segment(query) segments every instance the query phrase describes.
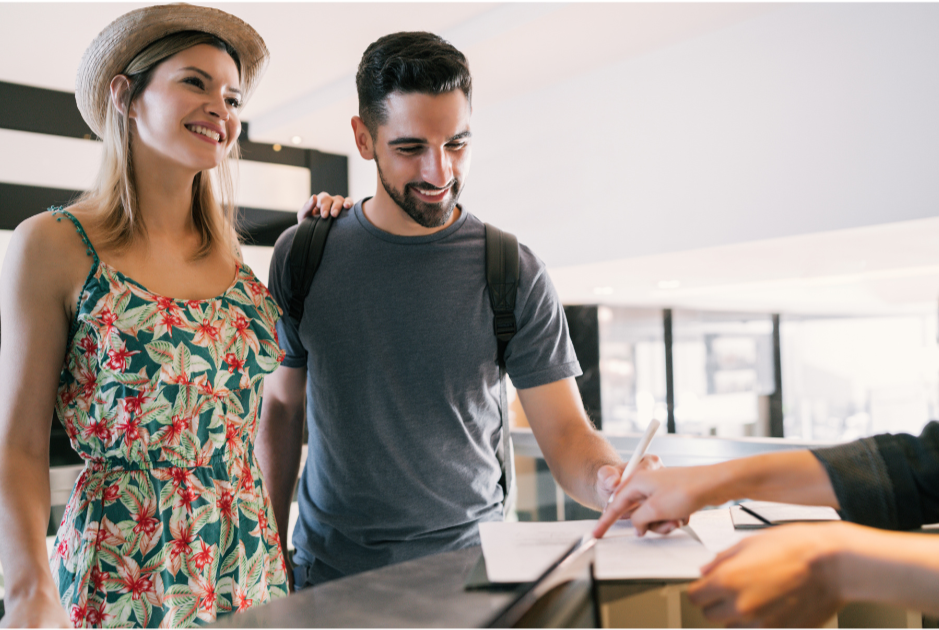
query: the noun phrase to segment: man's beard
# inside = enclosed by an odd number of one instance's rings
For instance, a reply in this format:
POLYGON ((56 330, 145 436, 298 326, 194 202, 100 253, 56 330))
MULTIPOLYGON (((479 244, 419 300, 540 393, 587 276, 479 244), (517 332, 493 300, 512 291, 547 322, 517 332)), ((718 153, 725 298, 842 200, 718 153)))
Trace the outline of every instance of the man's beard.
POLYGON ((443 226, 450 220, 461 191, 460 181, 454 178, 451 182, 449 195, 442 203, 428 203, 415 198, 407 192, 411 188, 429 191, 439 191, 440 189, 423 182, 419 182, 406 184, 403 191, 396 190, 386 182, 376 156, 375 161, 381 183, 386 192, 398 206, 404 210, 416 223, 425 228, 434 228, 443 226))

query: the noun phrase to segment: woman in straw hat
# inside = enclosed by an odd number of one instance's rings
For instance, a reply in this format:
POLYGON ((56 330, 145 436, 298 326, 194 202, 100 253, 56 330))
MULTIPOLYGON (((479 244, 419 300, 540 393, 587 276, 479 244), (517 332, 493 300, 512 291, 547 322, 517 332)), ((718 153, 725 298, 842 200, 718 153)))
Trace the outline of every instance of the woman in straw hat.
MULTIPOLYGON (((23 222, 10 244, 0 290, 3 319, 0 376, 0 553, 6 577, 6 626, 188 626, 214 621, 218 615, 251 607, 287 595, 286 568, 272 510, 253 450, 264 375, 274 370, 282 358, 274 328, 280 312, 266 289, 239 259, 228 158, 237 153, 240 108, 256 86, 269 56, 263 40, 248 24, 220 10, 178 4, 137 9, 118 18, 95 39, 82 59, 75 94, 83 118, 104 142, 104 161, 95 187, 67 210, 57 209, 23 222), (73 446, 86 463, 66 508, 49 565, 44 538, 49 513, 48 444, 53 411, 65 425, 73 446), (212 172, 221 195, 213 192, 212 172)), ((314 201, 337 214, 344 200, 327 196, 314 201)))

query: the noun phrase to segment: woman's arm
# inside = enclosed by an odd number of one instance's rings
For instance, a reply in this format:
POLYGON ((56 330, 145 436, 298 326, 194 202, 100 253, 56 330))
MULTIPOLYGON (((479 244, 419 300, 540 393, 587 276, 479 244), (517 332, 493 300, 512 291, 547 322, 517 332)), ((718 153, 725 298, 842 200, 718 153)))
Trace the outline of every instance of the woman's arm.
POLYGON ((57 224, 51 215, 45 214, 33 218, 18 227, 9 245, 0 279, 0 316, 2 320, 0 343, 0 559, 4 572, 6 613, 2 621, 4 626, 69 626, 69 619, 61 606, 48 561, 45 538, 50 512, 49 461, 49 441, 59 375, 62 368, 69 327, 69 301, 76 295, 75 271, 88 270, 91 260, 75 254, 80 242, 71 223, 57 224))

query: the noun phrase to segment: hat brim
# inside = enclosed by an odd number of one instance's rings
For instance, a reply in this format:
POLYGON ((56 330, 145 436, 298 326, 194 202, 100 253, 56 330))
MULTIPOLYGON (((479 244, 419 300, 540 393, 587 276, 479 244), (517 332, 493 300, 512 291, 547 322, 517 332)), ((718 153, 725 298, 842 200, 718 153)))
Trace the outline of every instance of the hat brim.
POLYGON ((102 137, 110 98, 109 88, 112 78, 123 72, 138 53, 151 44, 171 34, 183 31, 200 31, 219 37, 237 51, 241 64, 241 88, 244 103, 249 98, 266 68, 269 52, 261 36, 244 21, 221 10, 181 3, 175 3, 141 8, 122 15, 106 27, 92 42, 83 55, 76 79, 76 101, 81 115, 95 134, 102 137))

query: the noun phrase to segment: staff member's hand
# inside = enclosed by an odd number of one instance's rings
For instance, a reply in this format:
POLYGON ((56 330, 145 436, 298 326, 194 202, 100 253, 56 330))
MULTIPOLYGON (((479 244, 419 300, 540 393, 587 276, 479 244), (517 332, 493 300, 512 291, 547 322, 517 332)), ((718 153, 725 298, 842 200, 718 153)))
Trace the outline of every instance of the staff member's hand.
POLYGON ((846 528, 858 527, 842 523, 779 526, 747 539, 720 554, 702 569, 703 577, 689 587, 688 595, 691 602, 701 607, 707 620, 729 626, 784 627, 818 627, 832 617, 846 603, 840 595, 841 585, 837 569, 838 553, 841 543, 851 534, 846 528))
POLYGON ((337 217, 343 209, 349 209, 354 205, 354 201, 350 198, 346 198, 338 195, 331 195, 326 192, 322 192, 312 196, 303 206, 298 213, 298 223, 303 221, 306 217, 318 214, 323 218, 330 216, 337 217))
MULTIPOLYGON (((614 499, 601 516, 593 533, 599 539, 619 518, 630 518, 640 537, 650 530, 662 534, 667 534, 682 525, 687 524, 691 514, 707 504, 703 493, 695 490, 706 472, 700 467, 665 468, 660 463, 656 466, 641 465, 617 491, 614 499)), ((656 457, 648 454, 645 458, 656 457)))
MULTIPOLYGON (((666 469, 657 455, 648 454, 642 458, 636 470, 624 483, 620 484, 621 475, 627 464, 623 463, 616 466, 603 466, 598 471, 597 492, 606 507, 593 533, 598 538, 602 537, 612 524, 620 518, 628 518, 639 504, 624 498, 624 490, 631 485, 631 481, 642 473, 666 469), (616 497, 612 504, 606 505, 609 498, 615 491, 616 497)), ((667 533, 683 524, 677 520, 657 524, 652 530, 660 533, 667 533)))

